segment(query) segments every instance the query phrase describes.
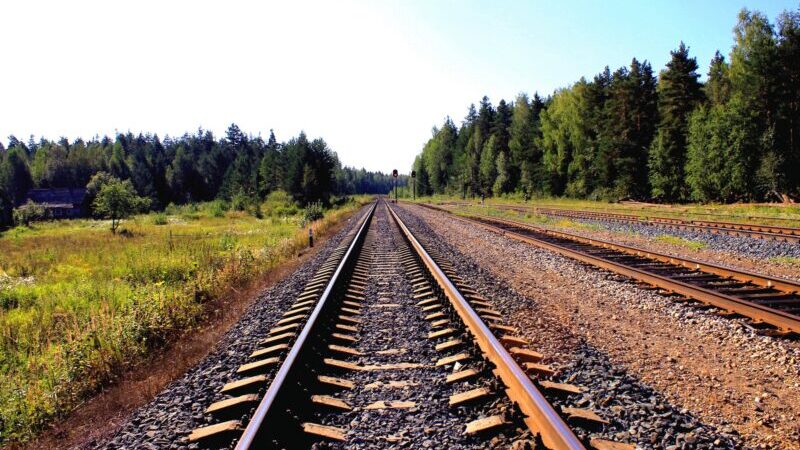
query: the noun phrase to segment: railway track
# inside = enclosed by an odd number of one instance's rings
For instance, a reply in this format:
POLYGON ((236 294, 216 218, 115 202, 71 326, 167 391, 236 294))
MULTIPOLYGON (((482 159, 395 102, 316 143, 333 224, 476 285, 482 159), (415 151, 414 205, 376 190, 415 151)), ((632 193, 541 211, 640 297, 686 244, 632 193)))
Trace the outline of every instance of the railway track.
POLYGON ((547 357, 531 349, 488 300, 473 289, 440 254, 427 251, 387 203, 373 204, 356 229, 331 255, 292 306, 274 326, 247 363, 238 369, 238 377, 230 381, 206 411, 214 423, 195 429, 188 439, 204 448, 490 448, 504 447, 527 448, 620 450, 633 449, 632 445, 602 439, 602 428, 608 422, 590 410, 565 406, 582 393, 582 387, 561 383, 555 370, 543 363, 547 357))
MULTIPOLYGON (((638 215, 584 210, 572 210, 542 207, 529 207, 514 205, 493 205, 492 207, 523 212, 534 212, 542 215, 554 217, 563 217, 587 220, 598 220, 621 223, 641 224, 670 229, 696 231, 717 234, 722 234, 796 243, 800 242, 800 228, 721 221, 699 220, 686 220, 667 217, 650 216, 644 217, 638 215)), ((454 202, 452 205, 467 206, 471 204, 454 202)))
MULTIPOLYGON (((788 337, 796 337, 800 332, 800 283, 794 281, 772 277, 695 260, 663 254, 639 248, 548 229, 517 221, 476 214, 462 216, 453 214, 454 218, 474 224, 517 240, 544 248, 582 262, 626 276, 680 298, 689 298, 720 309, 720 314, 728 316, 744 316, 750 318, 752 325, 764 329, 765 333, 788 337)), ((422 204, 427 208, 452 214, 449 210, 432 205, 422 204)))

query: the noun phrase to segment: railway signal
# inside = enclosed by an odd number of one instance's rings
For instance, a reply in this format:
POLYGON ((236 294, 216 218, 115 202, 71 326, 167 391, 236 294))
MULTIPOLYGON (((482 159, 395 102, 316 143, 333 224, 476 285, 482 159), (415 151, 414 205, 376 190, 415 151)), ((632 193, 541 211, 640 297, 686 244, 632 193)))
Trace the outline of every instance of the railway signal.
POLYGON ((412 200, 415 200, 416 192, 416 184, 415 180, 416 176, 416 171, 414 170, 413 169, 411 173, 412 183, 412 192, 413 192, 412 196, 412 200))
POLYGON ((397 185, 398 171, 397 169, 394 169, 392 173, 395 195, 395 203, 399 202, 398 201, 397 185))

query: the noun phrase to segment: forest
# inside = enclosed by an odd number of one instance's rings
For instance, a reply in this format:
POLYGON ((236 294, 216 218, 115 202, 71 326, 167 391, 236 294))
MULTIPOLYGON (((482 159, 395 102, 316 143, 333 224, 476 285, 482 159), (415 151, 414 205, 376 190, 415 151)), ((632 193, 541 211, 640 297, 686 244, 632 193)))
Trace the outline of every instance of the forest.
POLYGON ((9 137, 7 148, 0 143, 0 227, 11 223, 13 208, 21 203, 31 188, 84 188, 96 174, 104 172, 121 180, 130 180, 138 195, 148 199, 149 209, 160 210, 172 203, 177 205, 219 199, 240 205, 263 200, 271 191, 284 190, 300 205, 316 202, 329 203, 331 196, 366 193, 387 193, 394 183, 391 175, 342 166, 337 156, 320 137, 311 141, 303 132, 286 142, 278 142, 272 130, 267 140, 245 134, 237 125, 231 124, 223 138, 218 139, 209 131, 202 130, 176 138, 166 137, 162 142, 156 134, 119 134, 113 139, 107 137, 69 142, 65 137, 53 142, 43 138, 36 142, 32 136, 26 144, 13 136, 9 137))
POLYGON ((495 107, 485 95, 477 107, 473 103, 459 127, 449 116, 434 132, 414 161, 417 189, 421 194, 446 194, 466 196, 498 196, 515 193, 527 199, 540 195, 607 200, 637 199, 664 202, 796 201, 800 196, 800 11, 783 11, 774 25, 760 12, 743 9, 733 30, 734 42, 728 58, 718 51, 709 64, 706 81, 701 83, 698 64, 683 41, 677 46, 665 68, 656 76, 650 63, 633 58, 629 66, 612 71, 607 67, 590 80, 583 78, 546 98, 520 94, 512 101, 500 100, 495 107))

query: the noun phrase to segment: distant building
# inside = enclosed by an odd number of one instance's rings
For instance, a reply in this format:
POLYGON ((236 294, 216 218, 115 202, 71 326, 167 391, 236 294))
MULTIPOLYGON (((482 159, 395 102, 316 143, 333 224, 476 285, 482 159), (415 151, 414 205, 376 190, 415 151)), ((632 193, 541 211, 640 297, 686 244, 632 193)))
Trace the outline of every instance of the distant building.
POLYGON ((21 204, 27 203, 29 200, 35 203, 43 205, 49 218, 73 218, 85 216, 84 200, 86 195, 86 188, 55 188, 53 189, 31 189, 22 200, 21 204))

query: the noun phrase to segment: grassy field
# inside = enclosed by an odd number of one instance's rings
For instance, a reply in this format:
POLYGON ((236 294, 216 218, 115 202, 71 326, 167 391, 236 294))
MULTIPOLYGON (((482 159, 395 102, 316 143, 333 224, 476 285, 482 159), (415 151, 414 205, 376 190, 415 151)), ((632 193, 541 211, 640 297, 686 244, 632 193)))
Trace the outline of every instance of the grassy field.
MULTIPOLYGON (((113 236, 106 221, 82 220, 38 223, 29 228, 15 228, 0 234, 0 443, 27 439, 53 418, 71 410, 89 395, 166 342, 179 331, 189 330, 203 318, 204 303, 233 287, 243 286, 307 246, 307 228, 300 226, 304 215, 281 193, 275 193, 262 206, 262 220, 241 211, 226 211, 220 202, 169 208, 163 213, 138 216, 122 223, 123 232, 113 236)), ((325 217, 312 224, 318 236, 361 203, 352 201, 326 213, 325 217)))
MULTIPOLYGON (((535 198, 525 202, 521 196, 511 195, 485 199, 485 204, 549 207, 567 209, 602 211, 627 214, 633 214, 643 217, 670 217, 686 219, 742 222, 795 227, 800 227, 800 205, 739 203, 733 204, 670 204, 664 205, 637 203, 612 203, 596 201, 546 197, 542 198, 535 198)), ((416 199, 420 201, 439 202, 463 202, 460 196, 434 196, 416 199)), ((479 204, 480 198, 473 200, 468 198, 466 201, 479 204)))

